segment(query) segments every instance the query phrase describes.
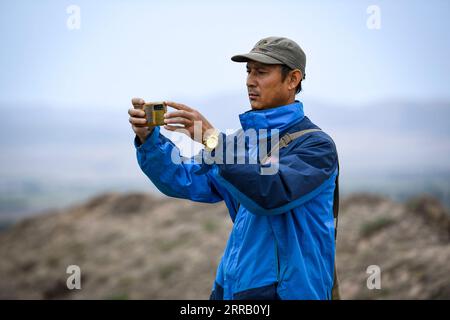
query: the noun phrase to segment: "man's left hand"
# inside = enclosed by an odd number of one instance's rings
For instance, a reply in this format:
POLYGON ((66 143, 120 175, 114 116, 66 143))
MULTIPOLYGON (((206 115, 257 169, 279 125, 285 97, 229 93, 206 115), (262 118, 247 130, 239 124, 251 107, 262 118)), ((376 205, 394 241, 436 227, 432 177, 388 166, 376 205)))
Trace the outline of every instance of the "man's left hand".
POLYGON ((167 105, 177 110, 165 113, 164 128, 171 131, 175 131, 180 129, 184 129, 183 133, 187 134, 192 139, 197 142, 202 143, 203 137, 206 131, 211 131, 215 129, 204 116, 199 112, 185 105, 169 101, 165 101, 166 106, 167 105), (194 124, 196 124, 200 130, 196 136, 194 136, 194 124))

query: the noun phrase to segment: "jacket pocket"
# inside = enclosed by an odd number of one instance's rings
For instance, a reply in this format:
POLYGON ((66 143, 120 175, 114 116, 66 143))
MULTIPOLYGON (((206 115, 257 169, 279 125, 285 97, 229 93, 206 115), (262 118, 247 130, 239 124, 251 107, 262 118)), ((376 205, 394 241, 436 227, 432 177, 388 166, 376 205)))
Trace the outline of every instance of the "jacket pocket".
POLYGON ((277 293, 277 288, 278 284, 276 281, 275 283, 268 285, 260 287, 250 289, 239 292, 233 294, 233 299, 236 300, 280 300, 280 299, 277 293))

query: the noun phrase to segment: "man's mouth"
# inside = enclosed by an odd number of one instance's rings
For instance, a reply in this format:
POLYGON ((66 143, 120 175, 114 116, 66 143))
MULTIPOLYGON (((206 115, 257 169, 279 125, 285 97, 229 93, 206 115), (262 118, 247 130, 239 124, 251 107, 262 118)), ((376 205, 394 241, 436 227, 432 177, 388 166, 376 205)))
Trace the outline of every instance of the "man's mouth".
POLYGON ((250 100, 252 100, 256 99, 259 95, 254 93, 249 93, 248 95, 250 100))

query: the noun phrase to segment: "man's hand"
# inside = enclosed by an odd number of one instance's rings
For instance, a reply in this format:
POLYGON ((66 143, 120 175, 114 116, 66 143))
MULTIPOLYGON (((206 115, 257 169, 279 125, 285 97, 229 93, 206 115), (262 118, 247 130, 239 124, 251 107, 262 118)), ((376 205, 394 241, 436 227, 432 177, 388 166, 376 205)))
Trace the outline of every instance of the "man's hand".
POLYGON ((188 135, 192 139, 202 144, 203 137, 206 131, 211 131, 215 129, 202 114, 195 110, 185 105, 169 101, 165 101, 165 105, 172 107, 177 110, 165 113, 165 123, 164 128, 171 131, 175 131, 178 129, 182 128, 184 133, 188 135), (194 135, 194 123, 199 126, 199 130, 198 135, 194 135), (176 125, 182 125, 181 127, 176 125))
POLYGON ((148 135, 153 131, 153 127, 148 127, 145 112, 142 108, 145 102, 142 98, 133 98, 132 100, 133 108, 128 109, 129 118, 129 122, 131 123, 133 131, 134 131, 140 140, 143 145, 148 135))

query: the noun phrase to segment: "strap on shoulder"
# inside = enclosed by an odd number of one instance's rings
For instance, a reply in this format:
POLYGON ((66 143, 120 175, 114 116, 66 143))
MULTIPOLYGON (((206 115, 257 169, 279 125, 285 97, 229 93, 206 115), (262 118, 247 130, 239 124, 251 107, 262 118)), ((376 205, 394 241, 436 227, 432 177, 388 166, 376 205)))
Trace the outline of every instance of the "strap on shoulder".
MULTIPOLYGON (((333 214, 335 222, 335 243, 337 240, 338 221, 339 209, 339 175, 340 171, 339 164, 339 160, 337 156, 337 166, 338 170, 335 181, 335 186, 333 202, 333 214)), ((295 139, 300 137, 308 133, 318 131, 322 131, 319 129, 308 129, 290 133, 288 133, 281 137, 280 142, 270 151, 269 156, 275 148, 282 148, 287 146, 291 142, 295 139)), ((340 300, 339 280, 337 274, 336 261, 335 259, 334 266, 334 272, 333 285, 331 295, 332 300, 340 300)), ((266 157, 262 163, 268 158, 266 157)))

